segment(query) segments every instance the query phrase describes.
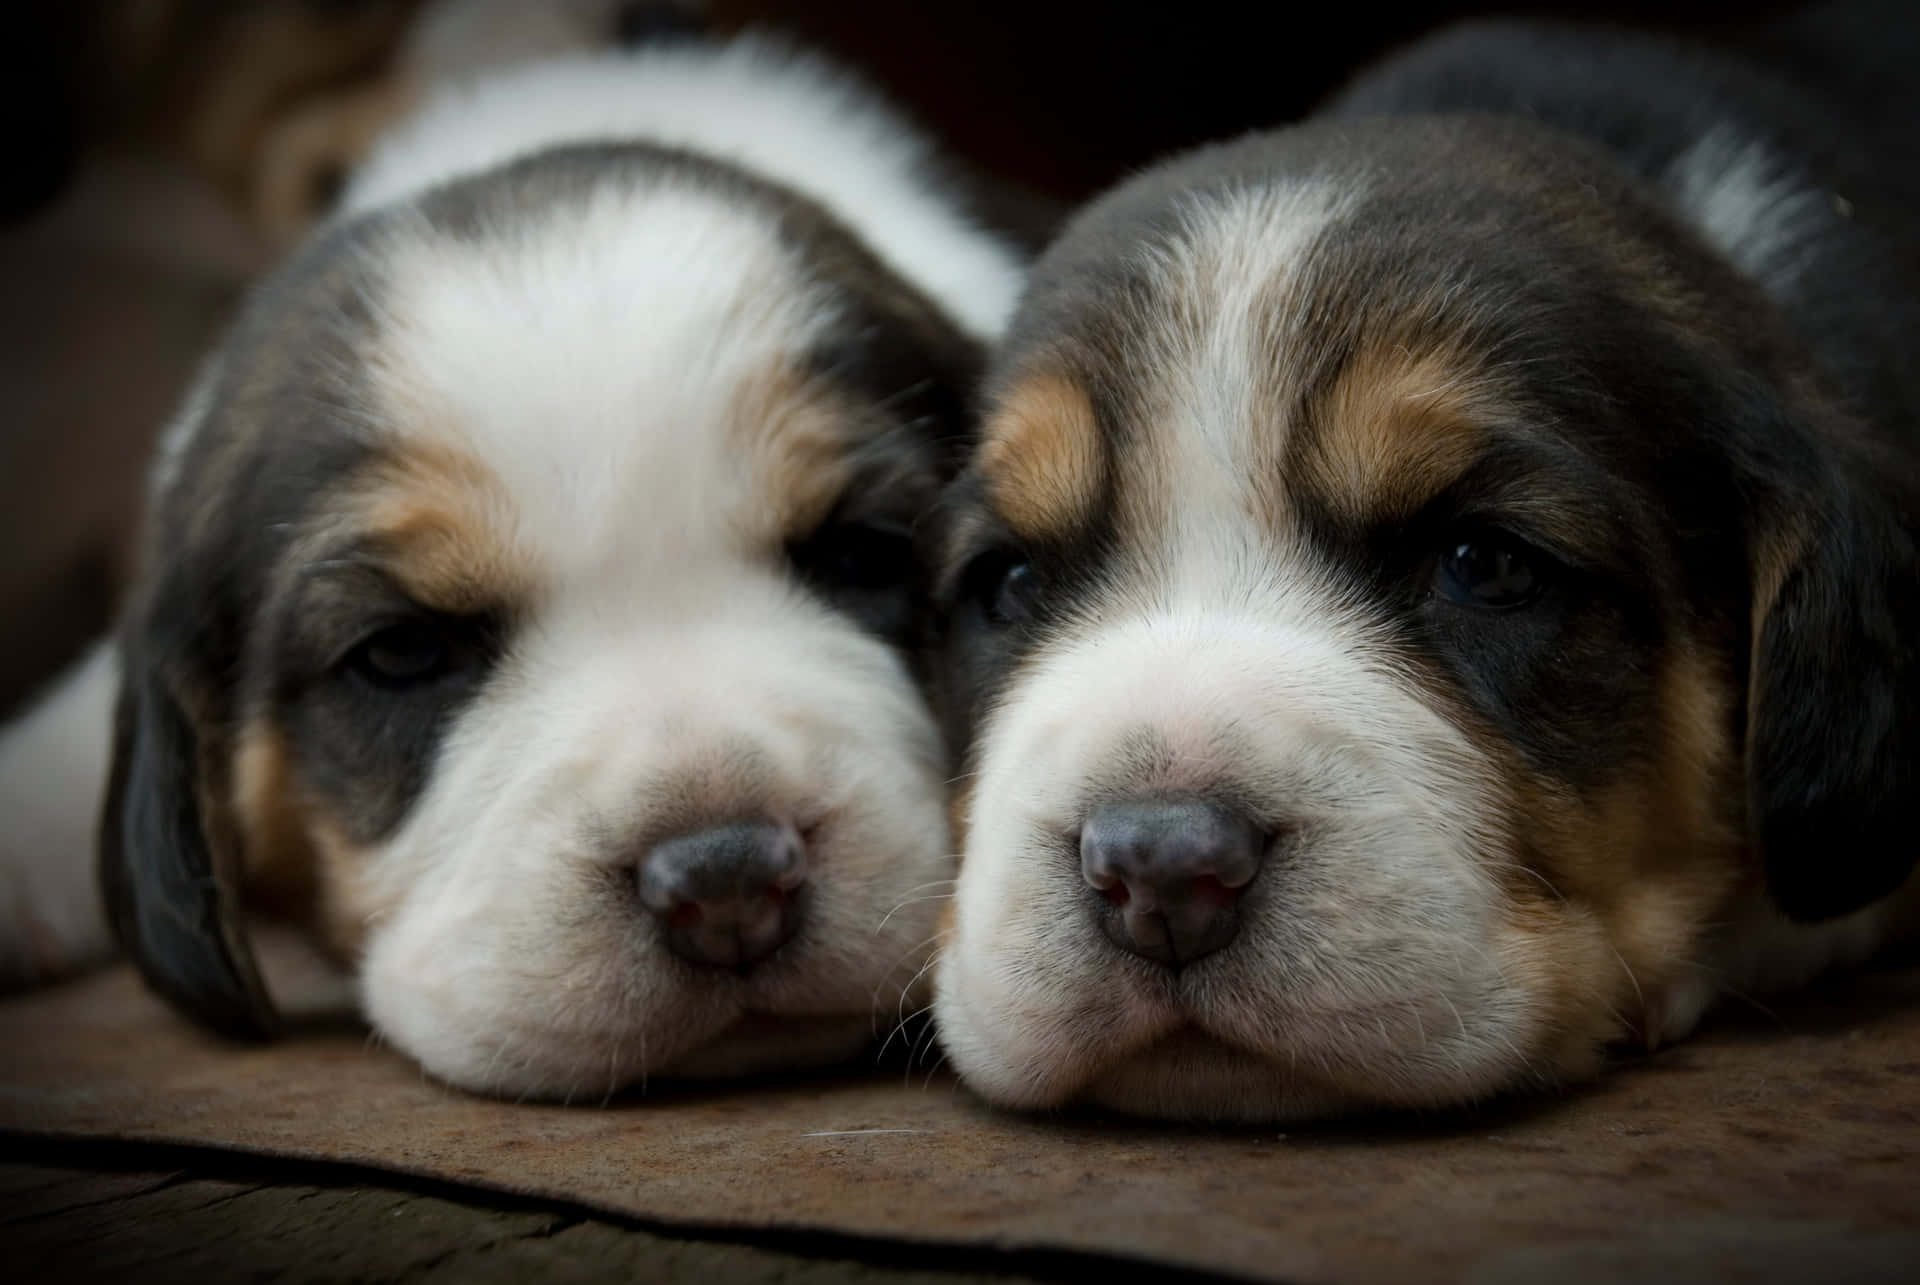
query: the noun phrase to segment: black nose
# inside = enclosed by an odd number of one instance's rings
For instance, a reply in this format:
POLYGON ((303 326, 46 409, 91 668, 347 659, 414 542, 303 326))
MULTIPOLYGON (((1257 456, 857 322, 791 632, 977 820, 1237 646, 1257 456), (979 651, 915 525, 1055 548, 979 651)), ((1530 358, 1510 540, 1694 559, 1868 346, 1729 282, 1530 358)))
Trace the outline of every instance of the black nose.
POLYGON ((682 958, 698 964, 737 969, 752 966, 790 938, 798 925, 797 893, 807 876, 805 848, 793 828, 769 822, 737 822, 677 835, 654 846, 639 862, 638 881, 641 902, 662 921, 668 946, 682 958))
POLYGON ((1193 799, 1146 799, 1099 806, 1086 819, 1079 839, 1084 880, 1102 895, 1097 910, 1106 935, 1123 949, 1176 968, 1225 947, 1238 931, 1240 894, 1258 873, 1268 838, 1250 819, 1211 803, 1193 799))

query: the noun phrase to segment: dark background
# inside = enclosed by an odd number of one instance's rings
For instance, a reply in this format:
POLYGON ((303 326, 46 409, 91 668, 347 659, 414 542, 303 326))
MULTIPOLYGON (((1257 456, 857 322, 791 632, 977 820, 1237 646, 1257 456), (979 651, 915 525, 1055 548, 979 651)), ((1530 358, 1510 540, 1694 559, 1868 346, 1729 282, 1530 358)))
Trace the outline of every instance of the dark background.
MULTIPOLYGON (((1793 5, 1774 0, 1591 0, 1587 3, 1221 3, 1216 0, 1130 4, 1075 0, 974 0, 957 3, 871 0, 712 0, 705 7, 720 25, 774 24, 861 67, 970 160, 1063 200, 1084 197, 1132 167, 1177 148, 1300 115, 1365 60, 1449 20, 1478 14, 1540 15, 1697 32, 1736 31, 1793 5)), ((6 170, 6 210, 17 213, 50 196, 84 150, 102 140, 157 133, 154 122, 193 89, 189 82, 218 75, 219 30, 238 15, 276 0, 184 0, 143 4, 117 0, 28 0, 12 7, 17 29, 7 46, 18 124, 7 132, 16 150, 6 170), (111 46, 128 10, 167 11, 174 42, 130 59, 111 46)), ((380 62, 387 38, 419 7, 418 0, 310 0, 293 6, 361 32, 330 59, 321 56, 289 92, 365 73, 380 62)))

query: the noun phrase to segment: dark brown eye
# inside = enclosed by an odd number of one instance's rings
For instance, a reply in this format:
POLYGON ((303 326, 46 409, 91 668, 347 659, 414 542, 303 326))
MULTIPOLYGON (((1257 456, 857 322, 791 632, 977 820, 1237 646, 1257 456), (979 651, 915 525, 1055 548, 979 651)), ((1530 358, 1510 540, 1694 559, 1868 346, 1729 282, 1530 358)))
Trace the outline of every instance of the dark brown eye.
POLYGON ((1437 595, 1466 606, 1495 610, 1515 609, 1533 601, 1544 587, 1546 558, 1516 538, 1497 532, 1479 532, 1449 540, 1436 563, 1432 588, 1437 595))
POLYGON ((1021 621, 1031 614, 1039 598, 1039 577, 1027 559, 1012 551, 994 550, 976 557, 962 575, 962 598, 976 605, 988 624, 995 627, 1005 627, 1021 621))
POLYGON ((367 637, 348 654, 344 664, 356 674, 379 686, 402 687, 425 683, 443 675, 453 666, 455 649, 443 630, 429 621, 407 621, 383 628, 367 637))
POLYGON ((789 556, 797 567, 817 581, 838 587, 870 591, 891 589, 909 585, 919 573, 911 537, 903 530, 865 522, 841 522, 827 527, 803 542, 789 547, 789 556))

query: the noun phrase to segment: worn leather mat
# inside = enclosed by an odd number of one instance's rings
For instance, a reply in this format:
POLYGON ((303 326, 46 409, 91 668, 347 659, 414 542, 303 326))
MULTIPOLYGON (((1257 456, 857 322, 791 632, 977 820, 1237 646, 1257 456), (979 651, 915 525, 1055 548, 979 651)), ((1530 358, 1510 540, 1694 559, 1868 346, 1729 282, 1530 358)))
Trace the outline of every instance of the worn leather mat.
POLYGON ((985 1109, 943 1076, 901 1071, 711 1092, 661 1091, 598 1108, 502 1104, 449 1092, 348 1024, 306 1021, 302 1033, 266 1048, 223 1045, 167 1013, 124 968, 0 1005, 0 1128, 18 1134, 161 1142, 338 1162, 546 1198, 687 1229, 814 1232, 991 1249, 1083 1251, 1277 1280, 1813 1280, 1914 1280, 1920 1263, 1920 968, 1851 978, 1769 1013, 1730 1013, 1687 1044, 1617 1068, 1598 1085, 1562 1098, 1440 1118, 1392 1118, 1311 1130, 1207 1132, 1087 1118, 1022 1119, 985 1109))

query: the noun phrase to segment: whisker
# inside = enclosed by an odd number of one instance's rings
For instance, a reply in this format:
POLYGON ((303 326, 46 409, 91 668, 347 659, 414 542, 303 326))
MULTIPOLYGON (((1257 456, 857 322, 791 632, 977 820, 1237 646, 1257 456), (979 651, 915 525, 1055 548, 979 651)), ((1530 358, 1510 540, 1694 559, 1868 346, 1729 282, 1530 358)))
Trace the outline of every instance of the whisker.
MULTIPOLYGON (((905 1013, 905 1004, 923 978, 938 960, 938 950, 930 950, 919 966, 899 989, 896 1000, 895 1011, 896 1026, 908 1021, 910 1016, 905 1013)), ((880 1033, 879 1018, 881 1010, 878 990, 886 984, 884 979, 870 994, 869 1007, 873 1016, 872 1031, 876 1036, 880 1033)), ((913 949, 917 951, 938 941, 942 934, 936 934, 913 949)), ((909 952, 908 956, 900 962, 905 963, 913 952, 909 952)), ((888 977, 894 972, 890 968, 888 977)))
POLYGON ((899 903, 885 915, 874 931, 875 935, 884 930, 887 924, 895 914, 909 906, 929 902, 952 899, 954 893, 937 893, 916 897, 912 897, 899 903))
POLYGON ((928 1072, 921 1086, 921 1091, 925 1093, 930 1087, 931 1081, 941 1070, 948 1061, 943 1051, 940 1057, 928 1072))
POLYGON ((914 1019, 931 1011, 933 1006, 931 1002, 902 1018, 888 1034, 875 1055, 876 1064, 882 1060, 895 1037, 901 1034, 914 1019))
POLYGON ((1626 973, 1633 988, 1642 1013, 1646 1014, 1646 1000, 1640 985, 1633 971, 1619 951, 1609 943, 1609 949, 1626 973))

